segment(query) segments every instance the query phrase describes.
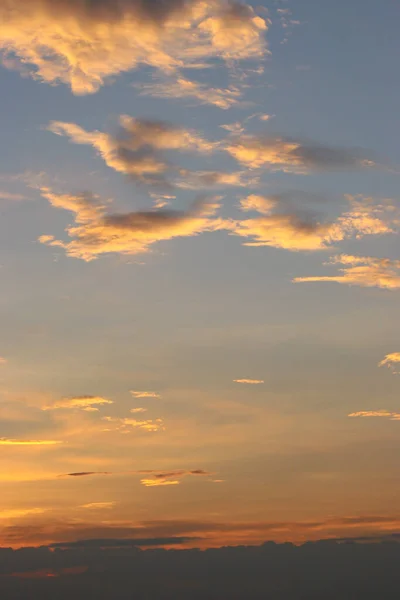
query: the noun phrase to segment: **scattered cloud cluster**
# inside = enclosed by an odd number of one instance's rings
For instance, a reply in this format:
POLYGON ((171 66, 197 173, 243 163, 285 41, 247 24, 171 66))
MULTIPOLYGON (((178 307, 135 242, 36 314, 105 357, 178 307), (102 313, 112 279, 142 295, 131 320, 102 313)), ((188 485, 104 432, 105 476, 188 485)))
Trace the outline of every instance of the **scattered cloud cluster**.
POLYGON ((19 70, 49 84, 66 83, 76 95, 95 93, 110 78, 143 65, 147 65, 165 73, 175 73, 186 67, 202 67, 209 59, 218 58, 227 61, 260 57, 266 53, 265 33, 268 25, 266 20, 256 15, 250 6, 222 0, 102 0, 96 3, 83 0, 0 0, 0 20, 2 24, 0 35, 0 49, 3 54, 3 63, 6 67, 19 70))
POLYGON ((386 355, 384 359, 380 362, 378 366, 380 367, 385 366, 390 369, 393 373, 394 374, 400 374, 400 352, 393 352, 395 353, 390 353, 386 355))
POLYGON ((102 397, 96 396, 91 396, 80 396, 69 398, 64 398, 49 405, 43 407, 42 410, 46 411, 51 410, 67 409, 69 410, 73 409, 77 409, 89 412, 94 411, 98 411, 98 406, 102 406, 106 405, 113 404, 113 401, 102 397))
POLYGON ((400 261, 386 258, 365 257, 348 255, 341 254, 332 258, 328 264, 335 265, 343 265, 343 268, 339 269, 341 275, 331 276, 318 276, 296 277, 294 282, 335 282, 350 285, 356 285, 364 287, 376 287, 388 290, 393 290, 400 289, 400 261))
POLYGON ((349 417, 376 418, 376 417, 381 418, 387 418, 396 421, 400 421, 400 413, 387 411, 388 410, 378 410, 374 411, 361 411, 348 414, 349 417))

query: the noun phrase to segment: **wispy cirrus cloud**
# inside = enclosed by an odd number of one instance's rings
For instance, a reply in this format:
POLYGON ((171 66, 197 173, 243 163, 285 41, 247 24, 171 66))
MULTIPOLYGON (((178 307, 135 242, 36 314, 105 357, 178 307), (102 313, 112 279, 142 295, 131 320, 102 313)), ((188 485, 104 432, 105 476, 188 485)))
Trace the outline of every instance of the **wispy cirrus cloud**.
POLYGON ((55 207, 71 211, 75 214, 76 224, 67 228, 67 233, 71 240, 66 242, 57 239, 50 235, 43 235, 38 239, 41 243, 54 247, 63 248, 68 256, 82 259, 88 262, 97 258, 101 255, 116 253, 126 255, 133 255, 149 252, 154 244, 180 237, 194 236, 206 231, 216 231, 223 228, 223 220, 214 217, 219 206, 217 198, 200 199, 186 212, 171 210, 134 211, 127 213, 106 213, 103 205, 98 197, 88 193, 78 195, 56 194, 45 188, 41 194, 55 207))
POLYGON ((0 200, 13 201, 18 201, 27 200, 27 198, 25 195, 21 194, 8 192, 9 191, 0 190, 0 200))
POLYGON ((85 504, 80 506, 79 508, 91 510, 102 510, 106 509, 108 510, 113 508, 117 505, 115 501, 110 501, 108 502, 94 502, 85 504))
POLYGON ((400 374, 400 352, 394 352, 386 355, 384 359, 380 362, 378 366, 380 367, 385 366, 390 369, 393 373, 394 374, 400 374))
POLYGON ((60 476, 61 477, 74 477, 78 478, 83 477, 88 477, 100 475, 112 475, 112 473, 111 472, 103 471, 83 471, 79 472, 74 472, 65 474, 60 476))
POLYGON ((342 254, 334 257, 330 260, 329 265, 344 265, 340 270, 341 275, 331 276, 314 276, 298 277, 294 278, 293 282, 333 282, 350 285, 356 285, 364 287, 377 287, 382 289, 391 290, 400 289, 400 261, 383 258, 355 256, 342 254))
POLYGON ((250 379, 244 378, 242 379, 238 379, 232 380, 236 383, 243 384, 255 385, 264 384, 264 380, 250 379))
POLYGON ((19 70, 49 84, 66 83, 76 95, 95 93, 111 77, 136 69, 143 64, 164 72, 169 73, 191 66, 199 66, 210 59, 217 57, 227 61, 262 57, 266 51, 265 33, 269 23, 255 14, 254 10, 249 6, 223 0, 148 0, 102 0, 96 3, 83 0, 20 0, 16 3, 0 0, 0 20, 2 24, 0 35, 0 49, 3 54, 3 65, 19 70))
POLYGON ((374 411, 360 411, 348 414, 349 417, 374 418, 387 418, 394 421, 400 421, 400 413, 387 411, 388 410, 378 410, 374 411))
POLYGON ((350 205, 349 210, 345 212, 335 220, 328 221, 322 220, 314 211, 298 209, 295 203, 288 203, 286 196, 262 196, 253 194, 241 200, 240 205, 241 210, 247 212, 257 212, 259 216, 242 220, 230 221, 231 234, 251 239, 245 242, 245 246, 270 246, 295 251, 312 251, 328 249, 334 243, 353 237, 359 239, 367 235, 380 235, 394 233, 400 221, 396 220, 396 210, 393 204, 380 204, 372 199, 359 196, 346 196, 350 205))
POLYGON ((211 473, 202 469, 186 470, 178 469, 180 470, 168 471, 142 471, 138 472, 152 476, 147 478, 141 479, 141 484, 147 487, 154 487, 172 485, 178 485, 184 477, 191 476, 211 476, 211 473))
POLYGON ((311 171, 342 170, 350 170, 368 168, 377 166, 370 156, 364 152, 346 148, 338 148, 299 139, 294 139, 264 134, 258 135, 239 134, 228 142, 225 147, 227 152, 239 162, 253 169, 263 168, 274 171, 282 171, 290 173, 305 174, 311 171))
POLYGON ((70 410, 73 409, 77 409, 87 411, 97 411, 99 406, 101 406, 113 404, 114 401, 98 396, 83 395, 85 396, 80 396, 68 398, 64 398, 42 408, 43 411, 66 409, 70 410))
POLYGON ((206 84, 191 80, 181 75, 173 78, 164 78, 163 80, 150 83, 146 83, 134 84, 140 91, 140 95, 146 95, 158 98, 183 99, 194 99, 200 104, 209 104, 225 110, 230 108, 240 102, 241 92, 238 87, 221 88, 211 87, 206 84))

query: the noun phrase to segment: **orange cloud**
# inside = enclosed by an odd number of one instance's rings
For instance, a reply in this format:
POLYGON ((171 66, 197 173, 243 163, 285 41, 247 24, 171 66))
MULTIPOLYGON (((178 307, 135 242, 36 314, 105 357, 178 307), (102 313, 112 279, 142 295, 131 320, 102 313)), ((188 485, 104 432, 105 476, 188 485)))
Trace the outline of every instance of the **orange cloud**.
POLYGON ((83 194, 76 196, 55 194, 47 189, 43 189, 42 194, 53 206, 74 212, 77 225, 71 226, 66 230, 72 241, 66 242, 56 239, 50 235, 43 235, 38 239, 41 243, 55 247, 62 247, 69 256, 89 261, 96 259, 99 255, 114 253, 132 255, 149 252, 152 245, 158 242, 170 240, 179 237, 187 237, 197 235, 206 231, 215 231, 223 227, 223 221, 214 217, 218 206, 217 199, 199 200, 186 212, 166 210, 139 211, 127 213, 106 214, 99 198, 90 194, 83 194))
POLYGON ((146 479, 142 479, 140 483, 146 487, 155 487, 164 486, 177 485, 181 482, 178 480, 162 480, 146 479))
POLYGON ((265 383, 264 382, 264 380, 248 379, 244 378, 246 379, 239 379, 233 380, 234 382, 242 384, 256 385, 265 383))
POLYGON ((138 407, 130 409, 130 413, 134 414, 146 412, 149 409, 142 407, 138 407))
POLYGON ((365 418, 365 417, 369 418, 371 417, 375 418, 376 417, 381 418, 381 417, 385 418, 389 418, 391 420, 400 421, 400 413, 392 412, 385 410, 379 410, 375 411, 361 411, 349 414, 348 417, 361 417, 365 418))
POLYGON ((0 509, 0 519, 5 520, 20 519, 18 518, 34 515, 43 514, 47 510, 42 508, 31 508, 27 509, 0 509))
POLYGON ((34 78, 51 84, 66 83, 76 95, 95 93, 109 78, 145 65, 167 73, 186 67, 203 65, 206 60, 218 57, 229 61, 262 56, 266 51, 265 33, 268 22, 255 14, 252 8, 223 0, 168 0, 164 2, 144 2, 140 0, 104 0, 100 3, 81 0, 20 0, 16 3, 0 0, 0 48, 4 56, 4 63, 10 68, 23 68, 25 74, 31 74, 34 78))
POLYGON ((116 427, 113 429, 106 429, 106 431, 119 431, 123 433, 128 433, 134 429, 139 429, 144 430, 150 432, 156 432, 165 430, 165 428, 162 419, 158 418, 154 420, 150 419, 146 420, 139 420, 127 418, 120 418, 107 416, 102 419, 110 423, 115 423, 116 427))
POLYGON ((297 282, 334 282, 351 285, 358 285, 364 287, 376 287, 389 290, 400 289, 400 261, 386 258, 364 257, 348 255, 340 255, 331 259, 329 263, 335 265, 340 264, 345 266, 338 270, 343 274, 335 276, 323 276, 297 277, 292 281, 297 282))
POLYGON ((116 504, 116 502, 112 501, 110 502, 95 502, 82 505, 78 508, 88 509, 90 510, 94 510, 113 509, 116 504))
POLYGON ((151 478, 141 479, 141 484, 147 487, 154 487, 168 485, 176 485, 180 484, 181 479, 188 476, 209 476, 213 474, 202 469, 188 470, 179 469, 174 471, 154 471, 150 470, 146 471, 139 471, 139 473, 147 474, 151 474, 151 478))
POLYGON ((78 409, 86 411, 97 411, 97 406, 102 406, 106 405, 113 404, 113 401, 97 396, 77 396, 79 397, 64 398, 61 400, 57 401, 50 405, 42 407, 42 410, 46 411, 50 410, 67 409, 78 409))
POLYGON ((396 352, 388 354, 387 354, 383 360, 379 363, 378 367, 386 366, 390 369, 391 369, 394 374, 400 374, 400 371, 398 370, 400 367, 399 362, 400 364, 400 352, 396 352))

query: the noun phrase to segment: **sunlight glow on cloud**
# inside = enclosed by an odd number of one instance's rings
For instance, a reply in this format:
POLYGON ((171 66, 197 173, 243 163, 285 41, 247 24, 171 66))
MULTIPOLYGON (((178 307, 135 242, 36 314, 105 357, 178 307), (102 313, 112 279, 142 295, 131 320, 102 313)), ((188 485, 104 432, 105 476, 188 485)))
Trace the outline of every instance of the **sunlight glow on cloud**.
POLYGON ((341 264, 345 266, 338 270, 343 274, 335 276, 319 276, 297 277, 292 281, 296 282, 335 282, 350 285, 356 285, 364 287, 376 287, 389 290, 400 289, 400 261, 386 258, 365 257, 348 255, 340 255, 332 258, 328 264, 333 265, 341 264))
POLYGON ((98 198, 90 194, 82 194, 77 196, 67 195, 58 195, 46 189, 41 193, 53 206, 75 212, 77 226, 71 226, 66 230, 72 241, 66 242, 56 239, 50 235, 44 235, 39 238, 40 242, 50 246, 63 248, 68 256, 82 259, 88 262, 103 254, 117 253, 125 255, 133 255, 149 252, 152 245, 158 242, 170 240, 179 237, 190 237, 206 231, 215 231, 222 228, 223 220, 213 218, 219 206, 216 198, 200 199, 186 212, 167 210, 135 211, 137 212, 107 214, 98 198))
POLYGON ((247 384, 254 385, 263 384, 264 382, 264 380, 249 379, 243 378, 245 379, 237 379, 233 380, 234 382, 242 384, 247 384))
POLYGON ((400 413, 392 412, 385 410, 378 410, 376 411, 361 411, 349 414, 348 417, 376 418, 376 417, 381 418, 388 418, 395 421, 400 421, 400 413))
POLYGON ((160 394, 152 391, 139 391, 131 390, 130 392, 133 397, 136 398, 154 398, 158 399, 162 398, 160 394))
POLYGON ((246 212, 251 211, 258 212, 261 216, 240 221, 231 221, 231 233, 245 238, 252 237, 254 241, 245 242, 245 246, 270 246, 294 251, 305 250, 309 251, 324 250, 334 243, 353 237, 359 239, 367 235, 379 235, 394 233, 393 224, 393 216, 394 206, 388 205, 374 204, 372 199, 368 198, 347 196, 350 206, 350 210, 344 213, 334 221, 321 223, 311 211, 301 211, 297 213, 292 207, 287 208, 279 196, 268 197, 256 195, 251 195, 241 201, 241 209, 246 212))
POLYGON ((311 171, 332 170, 350 170, 376 166, 373 161, 350 149, 325 146, 317 143, 305 142, 300 140, 264 135, 243 135, 231 139, 226 147, 226 151, 241 163, 255 169, 263 167, 273 171, 282 171, 290 173, 305 174, 311 171))
POLYGON ((400 374, 400 352, 393 352, 395 353, 390 353, 386 355, 384 359, 379 363, 378 367, 386 366, 390 369, 392 370, 393 374, 400 374))
POLYGON ((87 509, 92 510, 96 510, 111 509, 115 507, 116 503, 115 501, 110 501, 112 502, 98 502, 88 503, 80 506, 79 508, 87 509))
POLYGON ((128 433, 135 429, 139 429, 144 430, 149 432, 153 432, 164 431, 165 429, 162 419, 158 418, 153 420, 152 419, 144 420, 139 420, 128 418, 121 418, 106 416, 101 419, 110 423, 116 424, 116 427, 112 428, 108 428, 102 431, 118 431, 122 433, 128 433))
POLYGON ((222 0, 146 0, 105 0, 89 3, 84 0, 0 0, 0 48, 3 52, 5 65, 9 68, 23 69, 25 74, 30 74, 36 79, 51 84, 62 82, 70 86, 73 93, 79 95, 94 93, 111 77, 147 65, 164 72, 170 73, 189 66, 198 66, 212 58, 220 58, 227 61, 261 57, 266 51, 265 33, 267 29, 267 21, 256 15, 251 7, 222 0))
POLYGON ((184 477, 191 476, 209 476, 213 474, 202 469, 198 469, 189 471, 180 469, 175 471, 142 471, 139 473, 147 474, 151 474, 151 478, 141 479, 141 484, 147 487, 153 487, 167 485, 178 485, 184 477))
POLYGON ((20 519, 18 518, 34 515, 42 514, 46 512, 46 509, 40 508, 29 508, 25 509, 0 509, 0 520, 7 519, 5 520, 20 519))
POLYGON ((113 404, 113 401, 106 399, 102 397, 94 396, 79 396, 77 397, 67 398, 57 401, 50 405, 42 407, 42 410, 46 411, 50 410, 67 409, 80 409, 86 411, 97 410, 96 406, 101 406, 106 405, 113 404))
POLYGON ((20 440, 16 439, 0 438, 0 445, 7 446, 51 446, 60 444, 64 443, 62 441, 46 440, 20 440))

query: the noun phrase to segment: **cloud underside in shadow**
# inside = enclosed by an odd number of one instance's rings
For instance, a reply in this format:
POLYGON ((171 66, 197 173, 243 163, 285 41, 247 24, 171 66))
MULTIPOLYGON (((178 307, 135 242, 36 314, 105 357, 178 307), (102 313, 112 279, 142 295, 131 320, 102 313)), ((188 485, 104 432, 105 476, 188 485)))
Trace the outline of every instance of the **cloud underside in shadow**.
MULTIPOLYGON (((393 217, 392 207, 375 204, 369 199, 349 197, 350 209, 332 222, 319 222, 311 211, 304 211, 298 214, 294 211, 288 213, 278 197, 250 196, 240 202, 243 211, 253 211, 260 215, 246 219, 223 219, 216 215, 221 197, 199 198, 187 212, 159 209, 126 213, 107 213, 105 206, 97 196, 86 192, 78 195, 58 194, 44 187, 41 194, 55 207, 70 211, 74 214, 75 224, 66 228, 70 241, 57 240, 53 235, 43 235, 38 239, 43 244, 64 249, 68 256, 90 261, 103 254, 115 253, 133 255, 149 252, 156 243, 182 237, 192 237, 204 232, 222 231, 245 239, 245 246, 268 246, 295 251, 314 251, 327 249, 336 242, 351 238, 358 239, 367 235, 381 235, 395 232, 390 221, 393 217)), ((296 281, 313 279, 297 277, 296 281)), ((370 262, 369 271, 374 268, 370 262)))
MULTIPOLYGON (((50 544, 54 546, 69 546, 90 544, 102 546, 104 540, 109 540, 109 545, 115 545, 115 540, 124 541, 121 545, 142 545, 141 540, 145 539, 186 538, 189 546, 215 546, 227 544, 256 543, 269 539, 299 542, 309 539, 318 539, 322 536, 327 538, 386 535, 400 530, 400 521, 398 516, 363 515, 308 521, 286 521, 274 522, 262 521, 236 522, 197 520, 166 520, 146 521, 130 525, 125 522, 110 524, 106 522, 88 523, 81 522, 72 524, 68 522, 31 522, 14 526, 8 526, 0 529, 2 539, 6 545, 11 542, 13 546, 35 544, 50 544), (101 543, 96 542, 100 539, 101 543)), ((166 542, 159 545, 170 545, 166 542)))
POLYGON ((340 274, 331 276, 317 276, 295 277, 294 282, 334 282, 342 284, 353 285, 364 287, 376 287, 388 290, 393 290, 400 289, 400 261, 386 258, 365 257, 348 255, 340 255, 332 258, 329 264, 334 265, 344 265, 339 270, 340 274))
POLYGON ((6 67, 19 70, 49 84, 66 83, 76 95, 95 93, 109 78, 147 65, 165 73, 175 73, 185 67, 200 67, 212 59, 219 58, 225 61, 262 57, 266 51, 265 33, 267 28, 267 21, 256 15, 252 8, 242 4, 220 0, 104 0, 93 2, 82 0, 19 0, 15 2, 0 0, 0 49, 3 53, 3 63, 6 67))
POLYGON ((305 174, 314 171, 358 170, 359 169, 376 167, 377 165, 372 158, 362 151, 354 149, 334 147, 307 140, 266 135, 251 135, 244 134, 232 137, 226 146, 226 151, 239 162, 253 169, 263 168, 273 171, 283 171, 288 173, 305 174))

